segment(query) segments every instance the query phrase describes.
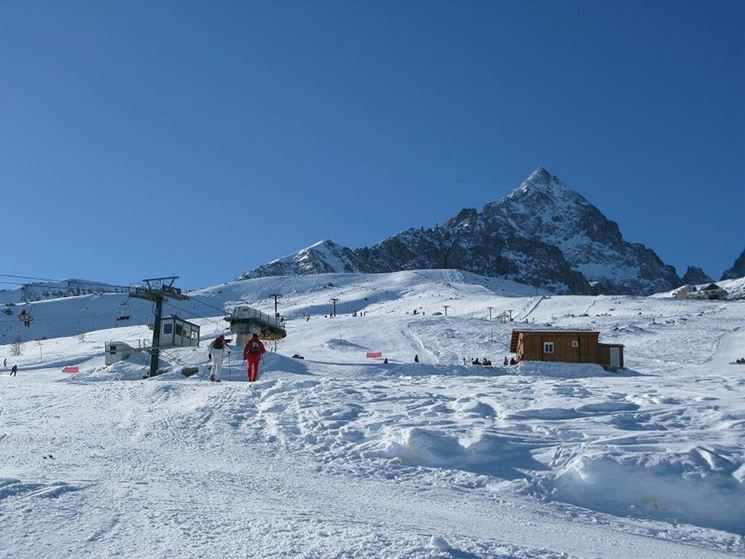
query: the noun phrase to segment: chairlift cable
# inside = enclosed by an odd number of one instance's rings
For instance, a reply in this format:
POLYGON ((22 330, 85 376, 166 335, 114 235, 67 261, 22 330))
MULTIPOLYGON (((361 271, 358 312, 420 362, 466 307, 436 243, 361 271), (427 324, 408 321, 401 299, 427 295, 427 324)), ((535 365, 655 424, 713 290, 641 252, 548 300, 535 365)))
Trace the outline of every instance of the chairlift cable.
POLYGON ((212 308, 219 311, 220 313, 224 314, 225 312, 224 306, 223 308, 217 307, 206 302, 198 298, 192 296, 191 299, 192 300, 201 304, 207 307, 212 308))
POLYGON ((192 311, 183 308, 173 304, 169 300, 168 306, 197 318, 203 319, 208 321, 219 327, 223 326, 220 322, 212 318, 197 314, 192 311))

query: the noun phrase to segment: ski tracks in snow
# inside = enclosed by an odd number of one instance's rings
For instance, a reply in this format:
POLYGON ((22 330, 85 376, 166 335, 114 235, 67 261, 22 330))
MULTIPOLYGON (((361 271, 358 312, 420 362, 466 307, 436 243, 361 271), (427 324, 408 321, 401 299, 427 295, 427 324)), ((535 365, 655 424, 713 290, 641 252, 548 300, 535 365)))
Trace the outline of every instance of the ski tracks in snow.
POLYGON ((411 341, 413 347, 417 353, 426 353, 430 358, 422 361, 431 364, 439 364, 440 362, 438 356, 432 351, 427 348, 419 337, 414 332, 409 325, 404 329, 400 330, 402 335, 407 339, 411 341))

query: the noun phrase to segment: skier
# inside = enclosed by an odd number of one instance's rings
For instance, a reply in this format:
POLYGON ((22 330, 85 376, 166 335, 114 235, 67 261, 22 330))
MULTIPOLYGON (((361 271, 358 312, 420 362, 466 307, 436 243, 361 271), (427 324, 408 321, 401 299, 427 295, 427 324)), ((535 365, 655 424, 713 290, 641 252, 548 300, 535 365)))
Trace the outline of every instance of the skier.
POLYGON ((11 369, 10 376, 17 376, 17 372, 18 368, 16 364, 14 364, 11 369))
POLYGON ((245 346, 243 352, 243 358, 247 363, 247 374, 249 382, 255 382, 258 377, 259 362, 266 351, 264 345, 258 337, 258 335, 254 333, 252 337, 245 346))
POLYGON ((415 363, 419 363, 419 357, 417 353, 414 357, 414 361, 415 363))
POLYGON ((219 376, 224 356, 226 353, 230 353, 230 349, 229 345, 230 339, 226 339, 224 335, 221 334, 211 342, 209 346, 210 354, 209 353, 212 363, 211 374, 209 380, 212 382, 221 382, 219 376))

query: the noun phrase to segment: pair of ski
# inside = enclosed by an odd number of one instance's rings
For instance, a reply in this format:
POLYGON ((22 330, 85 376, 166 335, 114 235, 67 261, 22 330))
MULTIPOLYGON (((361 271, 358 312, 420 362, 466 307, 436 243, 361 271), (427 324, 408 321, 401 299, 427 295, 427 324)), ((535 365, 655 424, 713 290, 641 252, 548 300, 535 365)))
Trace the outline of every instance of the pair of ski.
POLYGON ((221 381, 220 379, 216 379, 212 373, 211 374, 212 365, 206 365, 204 370, 200 376, 200 380, 203 380, 205 375, 209 372, 209 377, 205 380, 207 380, 212 383, 220 383, 221 381))

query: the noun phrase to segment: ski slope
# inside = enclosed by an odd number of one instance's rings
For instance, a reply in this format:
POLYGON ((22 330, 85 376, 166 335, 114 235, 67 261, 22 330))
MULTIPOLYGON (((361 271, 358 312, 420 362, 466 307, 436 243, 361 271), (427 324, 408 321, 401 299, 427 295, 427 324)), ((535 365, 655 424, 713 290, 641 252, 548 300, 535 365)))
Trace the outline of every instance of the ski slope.
POLYGON ((0 557, 420 557, 424 558, 703 557, 745 557, 745 366, 731 363, 745 356, 745 307, 743 301, 680 301, 665 297, 550 296, 521 285, 453 271, 430 271, 375 275, 349 274, 246 280, 194 292, 195 299, 178 303, 180 314, 202 325, 203 347, 165 350, 162 376, 143 381, 149 360, 145 353, 105 368, 102 345, 111 339, 136 344, 150 335, 145 307, 125 327, 113 320, 122 295, 85 296, 34 304, 35 322, 25 335, 21 357, 10 356, 11 345, 0 346, 0 357, 19 365, 18 377, 0 375, 0 557), (270 293, 281 292, 280 309, 287 320, 288 337, 265 357, 259 382, 248 385, 237 351, 226 361, 220 385, 179 374, 184 365, 206 366, 206 344, 225 327, 219 308, 240 301, 273 313, 270 293), (502 368, 512 328, 529 326, 598 329, 603 341, 625 343, 626 370, 613 374, 593 365, 529 363, 502 368), (462 364, 486 356, 498 366, 487 368, 462 364), (511 310, 515 323, 489 320, 489 306, 493 317, 511 310), (339 297, 338 317, 328 319, 330 297, 339 297), (365 354, 378 351, 390 360, 387 366, 365 354), (80 333, 88 319, 106 327, 80 333), (62 367, 80 366, 80 375, 62 374, 62 367))

